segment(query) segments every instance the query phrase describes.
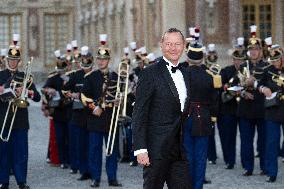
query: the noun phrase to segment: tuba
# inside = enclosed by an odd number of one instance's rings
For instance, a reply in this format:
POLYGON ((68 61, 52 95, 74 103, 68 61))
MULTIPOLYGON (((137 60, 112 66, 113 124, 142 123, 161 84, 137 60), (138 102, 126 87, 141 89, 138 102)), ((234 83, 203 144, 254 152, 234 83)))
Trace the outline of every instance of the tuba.
POLYGON ((29 105, 27 98, 28 98, 28 88, 32 85, 33 81, 33 78, 31 74, 31 65, 33 61, 33 57, 31 57, 27 64, 25 68, 24 77, 22 81, 23 82, 16 81, 15 79, 11 81, 12 91, 16 92, 16 87, 17 87, 19 83, 22 88, 21 94, 19 96, 9 100, 8 108, 7 108, 5 116, 0 135, 0 139, 5 142, 8 142, 9 140, 13 125, 18 108, 27 108, 29 105), (13 113, 11 123, 7 125, 8 116, 11 110, 12 110, 13 113), (6 136, 4 136, 5 131, 7 128, 8 132, 6 136))
POLYGON ((128 120, 130 119, 126 114, 126 108, 128 91, 129 77, 129 65, 127 59, 123 59, 120 63, 119 65, 118 72, 118 79, 116 87, 115 100, 117 100, 116 106, 114 106, 113 110, 112 115, 109 132, 107 143, 106 151, 106 155, 109 156, 112 154, 114 146, 116 135, 117 127, 119 122, 123 122, 128 120))

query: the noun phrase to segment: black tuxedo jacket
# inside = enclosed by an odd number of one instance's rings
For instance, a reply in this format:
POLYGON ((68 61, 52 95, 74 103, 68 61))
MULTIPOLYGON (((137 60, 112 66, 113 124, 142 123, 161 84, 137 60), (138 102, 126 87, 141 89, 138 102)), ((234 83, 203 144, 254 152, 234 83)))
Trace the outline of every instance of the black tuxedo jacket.
MULTIPOLYGON (((180 108, 180 102, 178 92, 174 82, 166 66, 166 60, 160 59, 157 63, 145 68, 142 72, 139 78, 136 94, 136 99, 133 114, 133 130, 134 150, 147 149, 150 159, 166 159, 168 158, 173 159, 182 158, 182 152, 181 145, 182 147, 181 129, 183 114, 180 108)), ((188 75, 181 69, 187 89, 189 86, 188 80, 189 82, 188 75)), ((188 101, 187 99, 185 107, 187 107, 188 101)))

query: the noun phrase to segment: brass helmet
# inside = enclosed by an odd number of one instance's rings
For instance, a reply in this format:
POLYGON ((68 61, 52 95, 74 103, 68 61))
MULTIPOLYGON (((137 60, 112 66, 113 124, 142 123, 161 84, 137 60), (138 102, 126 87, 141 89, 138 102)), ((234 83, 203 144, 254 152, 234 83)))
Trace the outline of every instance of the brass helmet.
POLYGON ((56 68, 55 66, 56 71, 63 72, 61 71, 66 71, 67 65, 68 65, 67 60, 65 55, 61 55, 56 62, 56 68))
POLYGON ((256 37, 256 33, 257 27, 256 25, 252 25, 251 27, 250 25, 251 37, 249 39, 248 43, 248 47, 247 47, 248 49, 255 48, 261 49, 262 47, 262 43, 260 38, 256 37))
POLYGON ((202 44, 200 43, 199 42, 199 36, 200 36, 199 32, 200 32, 199 28, 195 28, 194 39, 195 40, 191 42, 193 43, 189 43, 187 50, 187 56, 190 63, 194 63, 198 64, 201 63, 204 57, 204 48, 202 44))
POLYGON ((80 67, 83 69, 88 69, 92 67, 93 65, 94 59, 92 54, 89 50, 89 47, 87 46, 83 46, 81 49, 81 60, 80 67))
POLYGON ((7 59, 10 60, 8 59, 15 60, 20 60, 21 58, 21 54, 20 47, 18 46, 10 46, 9 51, 8 49, 7 59))
POLYGON ((237 39, 237 43, 234 47, 232 54, 232 57, 235 59, 241 60, 245 60, 247 55, 246 54, 245 48, 244 45, 244 38, 242 37, 238 37, 237 39))
POLYGON ((281 47, 277 44, 274 45, 273 44, 269 50, 269 55, 268 62, 272 62, 277 61, 282 58, 283 54, 283 49, 282 51, 281 47))
POLYGON ((21 51, 20 46, 17 45, 19 40, 20 36, 19 34, 13 34, 13 44, 11 45, 10 46, 8 50, 7 57, 6 66, 10 71, 14 71, 17 70, 18 66, 21 61, 21 51), (16 60, 18 61, 16 66, 13 68, 9 65, 9 63, 10 65, 9 60, 16 60))
POLYGON ((206 62, 209 63, 216 63, 218 59, 218 56, 215 48, 215 44, 209 44, 208 46, 208 50, 206 56, 206 62))

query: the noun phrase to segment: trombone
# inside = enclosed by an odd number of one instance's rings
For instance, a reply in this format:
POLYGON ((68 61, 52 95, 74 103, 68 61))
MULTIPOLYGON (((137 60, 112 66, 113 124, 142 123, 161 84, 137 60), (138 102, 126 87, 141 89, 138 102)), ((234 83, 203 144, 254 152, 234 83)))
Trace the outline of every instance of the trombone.
MULTIPOLYGON (((9 101, 9 103, 5 116, 0 135, 0 139, 5 142, 8 142, 10 137, 13 125, 18 108, 25 108, 29 106, 29 104, 27 100, 28 96, 28 88, 31 86, 32 82, 31 70, 31 66, 33 59, 33 57, 31 57, 25 68, 24 77, 22 83, 22 90, 20 96, 9 101), (12 120, 11 121, 10 125, 6 125, 11 108, 12 108, 13 112, 12 120), (8 132, 6 136, 4 136, 4 134, 6 127, 8 130, 8 132)), ((16 89, 16 85, 17 87, 18 82, 14 81, 11 81, 12 89, 14 92, 16 89)))
POLYGON ((129 76, 129 67, 128 63, 126 58, 126 60, 121 60, 123 61, 119 64, 118 73, 118 79, 116 87, 115 101, 118 100, 118 103, 114 106, 113 110, 112 115, 110 126, 107 143, 106 151, 106 155, 109 156, 113 153, 114 144, 116 136, 117 127, 119 121, 122 121, 127 119, 126 112, 126 107, 128 90, 129 76))

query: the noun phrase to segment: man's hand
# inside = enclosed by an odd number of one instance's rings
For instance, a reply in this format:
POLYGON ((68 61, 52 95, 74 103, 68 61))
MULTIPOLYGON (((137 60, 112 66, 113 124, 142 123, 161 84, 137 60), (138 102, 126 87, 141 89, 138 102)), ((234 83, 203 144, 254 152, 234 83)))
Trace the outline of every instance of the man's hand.
POLYGON ((255 80, 256 81, 255 77, 252 76, 250 77, 246 80, 245 85, 248 87, 253 87, 254 85, 255 80))
POLYGON ((262 93, 267 97, 271 97, 272 93, 270 89, 266 87, 265 86, 262 90, 262 93))
POLYGON ((70 97, 74 99, 79 99, 80 95, 80 93, 71 93, 71 96, 70 97))
POLYGON ((96 107, 93 112, 93 115, 97 115, 96 116, 100 117, 103 111, 102 108, 98 107, 96 107))
POLYGON ((120 99, 115 99, 114 102, 114 106, 118 107, 119 103, 120 103, 120 99))
POLYGON ((243 95, 246 100, 254 100, 254 95, 252 93, 248 92, 244 92, 244 94, 243 95))
POLYGON ((137 159, 138 163, 144 166, 149 166, 150 165, 149 156, 148 158, 148 153, 146 152, 144 153, 142 153, 137 155, 137 159))
POLYGON ((48 88, 47 93, 49 96, 55 96, 56 92, 56 90, 52 88, 48 88))
POLYGON ((4 92, 4 86, 1 85, 0 88, 0 94, 4 92))

